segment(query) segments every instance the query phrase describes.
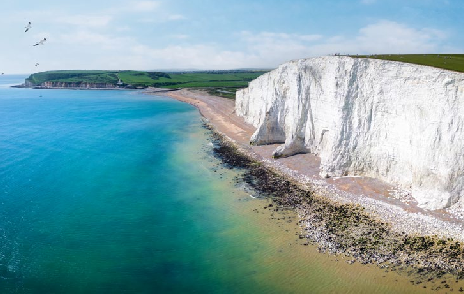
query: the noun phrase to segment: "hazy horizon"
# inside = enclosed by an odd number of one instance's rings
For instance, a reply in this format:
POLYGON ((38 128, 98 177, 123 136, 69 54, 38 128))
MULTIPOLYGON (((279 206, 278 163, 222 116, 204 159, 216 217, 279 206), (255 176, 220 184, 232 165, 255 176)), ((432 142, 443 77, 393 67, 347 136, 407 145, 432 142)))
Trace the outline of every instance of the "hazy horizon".
POLYGON ((135 70, 223 70, 243 68, 274 68, 288 60, 334 54, 431 53, 463 53, 464 37, 460 32, 464 22, 461 16, 464 11, 464 3, 456 0, 401 0, 353 0, 312 1, 296 0, 292 2, 255 0, 219 1, 205 0, 200 2, 183 0, 159 1, 83 1, 67 3, 56 0, 45 0, 40 2, 4 0, 0 12, 0 30, 5 42, 0 55, 0 72, 7 74, 28 74, 41 71, 54 70, 128 69, 135 70), (33 24, 29 32, 24 32, 29 20, 33 24), (43 45, 32 46, 44 38, 48 39, 43 45))

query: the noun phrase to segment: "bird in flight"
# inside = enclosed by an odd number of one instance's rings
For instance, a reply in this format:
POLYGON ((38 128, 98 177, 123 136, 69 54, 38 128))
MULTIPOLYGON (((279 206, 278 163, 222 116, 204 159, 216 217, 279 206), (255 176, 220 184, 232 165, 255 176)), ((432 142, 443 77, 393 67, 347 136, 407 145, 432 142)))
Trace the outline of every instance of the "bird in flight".
POLYGON ((35 65, 36 67, 39 66, 39 63, 36 63, 35 65))
POLYGON ((26 29, 25 32, 28 32, 31 28, 32 27, 31 22, 28 22, 27 26, 24 28, 26 29))
POLYGON ((46 40, 46 38, 44 38, 44 39, 38 42, 34 45, 32 46, 44 45, 44 43, 46 40))

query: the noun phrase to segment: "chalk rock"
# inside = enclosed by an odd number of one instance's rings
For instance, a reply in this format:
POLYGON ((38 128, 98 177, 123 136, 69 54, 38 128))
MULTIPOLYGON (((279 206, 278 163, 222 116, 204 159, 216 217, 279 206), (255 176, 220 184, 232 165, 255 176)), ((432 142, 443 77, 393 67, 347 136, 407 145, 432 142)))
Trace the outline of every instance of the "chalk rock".
POLYGON ((437 209, 448 207, 463 198, 464 190, 464 74, 430 67, 382 60, 333 56, 314 58, 291 61, 249 83, 249 87, 237 92, 236 112, 257 128, 251 139, 251 144, 285 143, 274 151, 274 157, 280 157, 309 152, 319 155, 321 159, 320 175, 337 176, 358 175, 378 178, 409 190, 422 208, 437 209))

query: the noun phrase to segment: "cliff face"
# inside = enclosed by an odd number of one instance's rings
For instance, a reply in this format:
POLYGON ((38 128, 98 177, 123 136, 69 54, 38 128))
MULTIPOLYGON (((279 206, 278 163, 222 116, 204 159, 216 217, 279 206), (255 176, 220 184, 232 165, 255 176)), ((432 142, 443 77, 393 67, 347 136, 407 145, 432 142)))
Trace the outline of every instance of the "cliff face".
MULTIPOLYGON (((74 83, 70 82, 44 82, 38 87, 45 88, 70 88, 91 89, 110 89, 115 88, 117 87, 113 84, 107 83, 96 83, 78 82, 74 83)), ((27 85, 27 80, 26 82, 26 87, 27 85)))
POLYGON ((432 209, 448 207, 463 198, 464 190, 464 74, 452 72, 430 67, 380 60, 330 56, 289 62, 251 82, 248 88, 237 92, 236 106, 238 114, 258 129, 250 140, 255 144, 284 143, 273 152, 276 157, 308 152, 318 154, 321 158, 320 172, 322 176, 363 175, 382 179, 410 190, 421 207, 432 209))

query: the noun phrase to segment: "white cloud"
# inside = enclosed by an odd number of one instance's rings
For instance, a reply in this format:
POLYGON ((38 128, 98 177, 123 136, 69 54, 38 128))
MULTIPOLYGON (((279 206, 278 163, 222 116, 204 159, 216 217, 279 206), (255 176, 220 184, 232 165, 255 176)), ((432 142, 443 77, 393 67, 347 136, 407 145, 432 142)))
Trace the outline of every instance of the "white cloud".
POLYGON ((174 14, 172 15, 171 15, 167 18, 170 20, 182 20, 186 19, 186 17, 182 15, 178 14, 174 14))
POLYGON ((182 46, 169 46, 159 49, 155 49, 141 45, 132 47, 133 58, 139 59, 143 59, 145 63, 151 64, 153 68, 187 68, 210 69, 232 68, 236 68, 242 65, 243 61, 246 57, 244 53, 224 50, 221 50, 214 45, 203 45, 182 46))
POLYGON ((157 49, 142 45, 132 46, 131 55, 132 61, 141 65, 143 60, 153 68, 176 68, 223 69, 249 67, 274 67, 289 60, 337 53, 356 54, 401 53, 419 53, 442 52, 450 49, 442 44, 448 37, 447 33, 440 30, 427 28, 421 29, 412 28, 393 21, 382 20, 361 28, 354 37, 310 35, 269 32, 252 33, 245 31, 238 34, 236 40, 242 49, 234 50, 224 50, 216 43, 204 44, 195 44, 187 46, 167 46, 163 48, 157 49))
POLYGON ((309 42, 316 41, 322 39, 322 36, 320 35, 301 35, 297 37, 300 39, 300 40, 309 42))
POLYGON ((161 2, 159 1, 131 1, 129 6, 128 7, 130 10, 138 12, 151 12, 155 10, 160 6, 161 2))
POLYGON ((145 23, 163 23, 173 21, 183 20, 187 18, 186 17, 182 15, 178 14, 173 14, 175 15, 159 15, 153 18, 142 18, 138 20, 138 22, 145 23))
POLYGON ((283 33, 263 32, 256 34, 246 31, 242 31, 240 35, 241 38, 249 42, 260 42, 273 43, 293 41, 297 40, 299 41, 310 42, 322 39, 322 35, 311 35, 291 34, 283 33))
POLYGON ((79 31, 72 34, 64 34, 57 37, 58 41, 64 44, 83 47, 88 46, 93 46, 97 45, 106 50, 110 49, 117 50, 121 47, 125 46, 129 46, 136 42, 132 38, 126 37, 115 37, 111 35, 101 34, 89 31, 79 31))
POLYGON ((331 54, 334 53, 361 54, 388 53, 422 53, 437 52, 445 50, 441 44, 448 38, 448 34, 444 31, 429 28, 417 29, 396 22, 385 20, 381 20, 360 29, 355 37, 350 38, 342 36, 329 36, 325 37, 318 35, 305 35, 274 33, 265 32, 254 34, 247 32, 242 32, 241 36, 246 43, 250 53, 260 57, 263 60, 278 62, 283 62, 282 56, 287 60, 299 58, 331 54))
MULTIPOLYGON (((33 50, 35 59, 40 57, 41 70, 69 68, 94 69, 98 68, 113 69, 152 69, 175 68, 228 69, 252 67, 271 68, 289 60, 337 53, 360 54, 395 53, 426 53, 457 52, 456 48, 447 46, 448 34, 444 31, 431 28, 415 28, 396 22, 385 20, 378 21, 361 28, 351 37, 338 35, 326 36, 315 34, 301 34, 277 32, 239 32, 232 37, 235 47, 216 43, 201 43, 192 36, 180 34, 170 34, 172 43, 165 45, 160 42, 153 42, 153 47, 148 45, 149 39, 137 39, 135 35, 123 32, 131 29, 123 26, 108 30, 97 30, 95 26, 85 26, 81 24, 83 17, 79 15, 70 21, 77 28, 61 31, 35 31, 30 36, 34 42, 46 37, 51 42, 41 49, 27 45, 24 50, 33 50), (79 56, 73 59, 68 56, 79 56)), ((95 25, 105 26, 105 18, 99 21, 95 20, 95 25)))
POLYGON ((144 23, 154 23, 160 21, 154 18, 142 18, 137 20, 139 21, 137 22, 144 23))
POLYGON ((169 37, 176 39, 187 39, 191 37, 188 35, 183 34, 179 34, 177 35, 172 35, 169 37))
POLYGON ((78 26, 93 27, 104 27, 108 25, 112 19, 112 17, 108 15, 102 15, 98 16, 90 15, 68 15, 64 16, 61 16, 55 19, 55 21, 61 23, 74 25, 78 26))
POLYGON ((128 26, 121 26, 119 27, 114 28, 115 31, 118 32, 122 33, 123 32, 129 32, 133 30, 128 26))
POLYGON ((110 6, 100 12, 106 14, 113 16, 115 18, 121 16, 126 16, 130 14, 143 14, 152 13, 159 10, 162 5, 161 1, 125 1, 116 5, 110 6))
POLYGON ((354 48, 357 52, 371 53, 428 53, 440 50, 439 45, 447 37, 447 33, 443 31, 434 29, 417 29, 392 21, 383 20, 367 26, 359 30, 359 34, 356 39, 356 44, 348 44, 354 48))

